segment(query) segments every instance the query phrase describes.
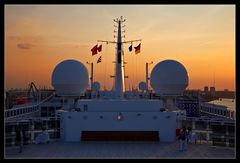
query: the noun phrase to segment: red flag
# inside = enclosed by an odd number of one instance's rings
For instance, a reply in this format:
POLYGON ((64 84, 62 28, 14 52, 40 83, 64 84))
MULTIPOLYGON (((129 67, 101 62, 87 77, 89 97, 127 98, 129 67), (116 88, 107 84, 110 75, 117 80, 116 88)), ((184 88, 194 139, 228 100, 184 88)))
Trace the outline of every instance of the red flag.
POLYGON ((98 48, 96 44, 91 50, 92 51, 92 55, 93 55, 97 54, 98 48))
POLYGON ((98 48, 98 52, 101 52, 102 50, 102 46, 101 44, 98 48))
POLYGON ((100 63, 101 61, 101 55, 97 61, 97 63, 100 63))
POLYGON ((137 47, 133 47, 135 48, 135 54, 141 53, 140 52, 141 42, 137 47))

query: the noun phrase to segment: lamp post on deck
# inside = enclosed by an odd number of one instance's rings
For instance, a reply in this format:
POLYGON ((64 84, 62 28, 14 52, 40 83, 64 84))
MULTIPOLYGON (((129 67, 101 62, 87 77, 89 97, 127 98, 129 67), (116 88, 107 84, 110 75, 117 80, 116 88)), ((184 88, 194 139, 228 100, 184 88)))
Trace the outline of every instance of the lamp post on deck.
POLYGON ((153 64, 153 61, 149 62, 150 63, 146 62, 146 81, 147 89, 146 92, 148 96, 148 82, 150 78, 149 79, 148 72, 148 66, 151 64, 153 64))
POLYGON ((93 62, 89 63, 90 62, 86 62, 86 63, 91 65, 91 74, 90 78, 91 84, 91 92, 93 88, 93 62))

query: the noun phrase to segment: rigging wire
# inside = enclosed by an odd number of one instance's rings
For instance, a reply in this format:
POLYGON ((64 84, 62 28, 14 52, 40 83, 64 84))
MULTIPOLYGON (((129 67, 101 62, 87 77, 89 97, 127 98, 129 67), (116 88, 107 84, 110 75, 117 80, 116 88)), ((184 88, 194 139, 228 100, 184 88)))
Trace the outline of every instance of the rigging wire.
POLYGON ((137 89, 137 84, 136 84, 138 80, 137 72, 138 64, 138 57, 134 57, 137 59, 135 59, 136 63, 136 70, 135 68, 136 72, 135 70, 136 76, 135 74, 136 79, 134 85, 135 89, 137 89))
MULTIPOLYGON (((132 61, 132 68, 133 66, 132 73, 132 79, 131 86, 133 89, 133 85, 135 81, 135 63, 133 51, 131 51, 132 61)), ((132 44, 131 43, 131 45, 132 45, 132 44)))
POLYGON ((106 42, 105 56, 105 60, 104 69, 104 86, 103 87, 105 91, 106 85, 106 80, 107 72, 108 68, 107 70, 108 65, 107 60, 108 62, 108 43, 106 42))

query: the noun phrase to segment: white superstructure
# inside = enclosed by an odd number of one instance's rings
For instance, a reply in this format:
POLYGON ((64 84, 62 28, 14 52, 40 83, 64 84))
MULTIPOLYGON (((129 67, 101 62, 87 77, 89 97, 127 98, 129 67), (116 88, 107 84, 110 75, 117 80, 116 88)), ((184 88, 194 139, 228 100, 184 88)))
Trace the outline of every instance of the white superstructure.
MULTIPOLYGON (((188 84, 188 77, 187 72, 183 65, 176 61, 171 60, 163 61, 156 65, 151 74, 151 85, 160 98, 156 99, 152 99, 147 96, 141 96, 133 92, 125 92, 124 73, 124 62, 123 43, 127 43, 140 40, 122 41, 122 22, 126 21, 121 17, 122 18, 113 20, 117 23, 118 32, 117 30, 117 41, 112 43, 116 43, 116 53, 114 81, 114 85, 113 90, 99 94, 100 83, 94 81, 91 92, 91 99, 76 99, 69 100, 72 105, 65 105, 64 110, 59 111, 61 118, 61 138, 65 141, 80 141, 82 137, 82 133, 86 131, 149 131, 158 132, 160 141, 166 141, 168 142, 175 141, 176 137, 176 113, 170 111, 169 105, 172 101, 166 101, 161 99, 161 95, 165 95, 165 93, 170 93, 170 96, 181 95, 187 86, 188 84), (175 80, 174 75, 177 75, 177 79, 175 80)), ((85 68, 79 61, 78 65, 76 61, 64 61, 56 67, 53 73, 52 84, 56 90, 57 95, 62 96, 71 96, 74 94, 78 94, 78 95, 86 90, 88 82, 88 73, 85 68), (75 69, 72 64, 70 69, 66 67, 71 62, 75 64, 75 69), (58 69, 62 65, 61 71, 57 71, 58 69)), ((139 89, 143 92, 148 90, 147 85, 144 81, 139 84, 139 89)))

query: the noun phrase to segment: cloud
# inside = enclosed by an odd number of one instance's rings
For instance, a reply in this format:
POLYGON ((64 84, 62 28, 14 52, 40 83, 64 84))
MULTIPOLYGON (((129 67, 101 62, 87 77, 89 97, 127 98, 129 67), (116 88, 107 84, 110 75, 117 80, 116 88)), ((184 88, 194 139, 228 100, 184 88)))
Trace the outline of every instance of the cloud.
POLYGON ((77 42, 63 41, 53 41, 50 43, 48 43, 48 45, 53 46, 59 46, 69 48, 89 48, 89 45, 83 43, 83 44, 77 42))
POLYGON ((8 36, 9 39, 13 41, 22 41, 37 43, 42 41, 43 40, 45 39, 41 36, 37 35, 33 36, 8 36))
POLYGON ((199 46, 205 46, 211 44, 215 43, 213 42, 215 41, 209 41, 201 43, 200 42, 199 46))
POLYGON ((74 48, 88 48, 90 46, 86 45, 73 45, 74 48))
POLYGON ((35 46, 33 44, 25 43, 19 43, 18 42, 17 47, 21 49, 27 49, 25 50, 30 49, 35 46))
POLYGON ((11 40, 18 41, 22 40, 22 37, 18 36, 9 36, 8 38, 11 40))

